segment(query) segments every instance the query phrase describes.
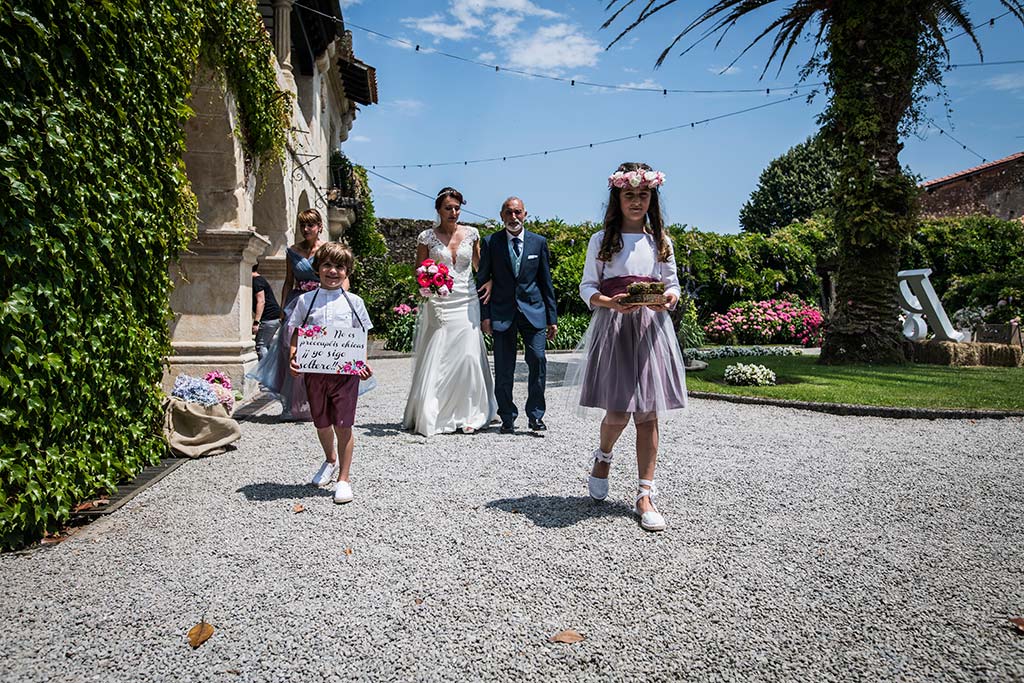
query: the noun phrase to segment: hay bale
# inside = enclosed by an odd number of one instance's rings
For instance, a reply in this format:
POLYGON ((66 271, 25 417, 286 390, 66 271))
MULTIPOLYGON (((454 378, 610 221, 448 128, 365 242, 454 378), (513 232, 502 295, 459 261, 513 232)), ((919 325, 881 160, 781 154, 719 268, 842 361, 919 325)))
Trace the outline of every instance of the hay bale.
POLYGON ((1024 362, 1024 352, 1020 346, 1008 344, 983 343, 978 345, 983 347, 981 365, 1003 367, 1021 367, 1024 362))
POLYGON ((908 356, 913 362, 958 367, 983 366, 1004 367, 1021 367, 1024 363, 1024 355, 1021 348, 1015 345, 975 342, 953 342, 933 340, 927 340, 908 343, 908 356))

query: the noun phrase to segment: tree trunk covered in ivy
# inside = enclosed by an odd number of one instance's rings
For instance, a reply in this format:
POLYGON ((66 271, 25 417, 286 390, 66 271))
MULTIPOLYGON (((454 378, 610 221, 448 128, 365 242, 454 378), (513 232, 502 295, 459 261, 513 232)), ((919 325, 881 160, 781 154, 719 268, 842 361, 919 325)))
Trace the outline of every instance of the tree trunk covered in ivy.
POLYGON ((899 162, 901 125, 914 102, 916 85, 931 46, 924 44, 921 7, 916 2, 896 3, 885 0, 868 0, 856 3, 835 3, 827 36, 828 52, 827 70, 833 95, 824 119, 826 133, 840 149, 841 162, 835 189, 835 224, 839 239, 839 266, 836 285, 836 310, 827 325, 820 362, 831 364, 861 362, 889 363, 905 361, 899 326, 896 277, 901 247, 913 230, 916 208, 916 184, 904 174, 899 162))

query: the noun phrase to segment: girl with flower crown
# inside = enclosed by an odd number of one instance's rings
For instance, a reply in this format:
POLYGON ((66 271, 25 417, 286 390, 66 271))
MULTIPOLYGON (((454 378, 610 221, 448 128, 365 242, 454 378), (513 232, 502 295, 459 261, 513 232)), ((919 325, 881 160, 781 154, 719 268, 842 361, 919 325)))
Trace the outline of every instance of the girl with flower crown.
POLYGON ((639 481, 633 509, 643 529, 660 532, 667 525, 652 501, 657 492, 654 481, 659 435, 658 413, 686 407, 684 363, 669 313, 681 296, 672 246, 661 216, 658 188, 665 181, 664 175, 641 163, 623 163, 609 179, 609 197, 603 228, 591 237, 579 292, 594 314, 581 346, 582 353, 574 374, 580 391, 579 406, 604 410, 598 447, 592 454, 588 487, 591 498, 604 501, 609 491, 608 477, 615 444, 631 417, 636 427, 636 446, 639 481), (627 286, 636 282, 662 282, 666 303, 647 306, 627 304, 627 286))

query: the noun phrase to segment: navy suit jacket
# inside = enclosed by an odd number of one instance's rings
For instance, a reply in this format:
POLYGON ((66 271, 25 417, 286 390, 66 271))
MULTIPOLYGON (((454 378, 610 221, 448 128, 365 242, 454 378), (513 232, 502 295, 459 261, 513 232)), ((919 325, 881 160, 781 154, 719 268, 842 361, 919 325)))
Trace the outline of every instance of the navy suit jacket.
POLYGON ((485 320, 490 319, 494 332, 503 332, 509 329, 515 319, 517 311, 521 311, 532 327, 540 329, 557 324, 555 296, 550 273, 548 244, 544 237, 524 229, 522 233, 523 250, 518 277, 514 274, 506 231, 502 230, 484 238, 482 242, 479 269, 476 277, 478 286, 491 280, 493 284, 489 303, 481 307, 481 317, 485 320))

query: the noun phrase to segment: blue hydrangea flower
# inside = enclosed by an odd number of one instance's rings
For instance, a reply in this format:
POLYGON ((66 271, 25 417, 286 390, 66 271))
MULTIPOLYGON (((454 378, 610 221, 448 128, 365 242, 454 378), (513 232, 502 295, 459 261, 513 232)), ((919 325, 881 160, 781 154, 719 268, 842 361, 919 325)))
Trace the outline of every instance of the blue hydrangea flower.
POLYGON ((218 404, 220 401, 208 383, 204 380, 192 377, 184 374, 180 374, 175 381, 171 395, 187 402, 197 403, 202 405, 208 407, 218 404))

